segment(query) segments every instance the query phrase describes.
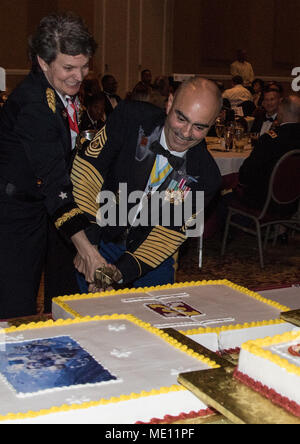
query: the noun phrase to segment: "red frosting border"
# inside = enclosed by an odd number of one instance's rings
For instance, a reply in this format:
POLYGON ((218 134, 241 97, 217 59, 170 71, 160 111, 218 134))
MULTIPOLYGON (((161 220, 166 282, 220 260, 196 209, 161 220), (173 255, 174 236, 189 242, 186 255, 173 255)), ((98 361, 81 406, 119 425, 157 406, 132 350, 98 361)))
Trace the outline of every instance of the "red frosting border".
POLYGON ((168 424, 181 420, 193 419, 207 416, 215 414, 217 412, 209 408, 205 409, 207 410, 201 410, 197 412, 193 411, 187 414, 188 413, 181 413, 180 415, 176 416, 167 415, 162 419, 154 418, 149 422, 141 422, 141 421, 134 423, 138 425, 157 424, 168 424))
POLYGON ((267 398, 273 403, 283 408, 294 415, 300 418, 300 405, 293 401, 281 395, 274 390, 251 378, 247 375, 241 372, 236 369, 234 373, 234 377, 238 380, 263 396, 267 398))

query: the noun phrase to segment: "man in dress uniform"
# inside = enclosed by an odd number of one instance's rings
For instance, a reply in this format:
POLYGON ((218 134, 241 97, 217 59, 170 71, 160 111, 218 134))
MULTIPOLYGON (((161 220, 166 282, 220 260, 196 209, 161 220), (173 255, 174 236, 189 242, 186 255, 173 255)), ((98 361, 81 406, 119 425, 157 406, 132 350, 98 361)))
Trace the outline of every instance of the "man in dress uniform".
POLYGON ((74 244, 81 258, 82 268, 87 280, 92 281, 95 268, 106 263, 86 238, 84 230, 89 224, 88 219, 75 203, 72 193, 72 185, 69 174, 73 155, 72 150, 78 130, 76 116, 78 104, 73 100, 79 90, 81 83, 89 68, 89 60, 96 48, 96 44, 80 18, 69 14, 60 16, 54 15, 43 18, 30 42, 32 70, 28 76, 14 91, 10 96, 2 111, 0 129, 0 319, 36 314, 36 300, 47 251, 55 249, 51 254, 52 259, 56 260, 57 266, 54 273, 52 262, 52 286, 63 282, 66 292, 71 286, 71 274, 66 276, 65 272, 72 271, 72 256, 62 244, 62 238, 70 245, 74 244), (65 267, 67 260, 69 265, 65 267))
POLYGON ((241 167, 239 173, 239 181, 243 187, 242 201, 255 208, 260 208, 264 203, 267 195, 269 180, 273 169, 278 160, 289 151, 300 148, 300 97, 293 95, 283 99, 279 106, 277 119, 280 126, 275 130, 271 130, 259 138, 259 139, 251 154, 245 161, 241 167))
POLYGON ((267 87, 263 92, 263 100, 262 105, 264 110, 263 114, 258 115, 255 119, 251 131, 257 133, 261 136, 266 133, 270 130, 276 125, 279 106, 282 100, 281 93, 272 87, 267 87))
MULTIPOLYGON (((109 119, 106 125, 86 149, 75 157, 71 176, 74 186, 74 196, 77 203, 93 223, 86 232, 91 242, 100 247, 100 252, 110 264, 115 264, 115 281, 135 287, 141 287, 174 283, 173 256, 186 239, 186 232, 190 223, 198 214, 193 214, 179 226, 175 224, 172 215, 168 224, 162 224, 160 218, 156 223, 135 225, 133 216, 133 223, 100 226, 95 223, 103 216, 99 210, 102 192, 109 191, 114 194, 116 206, 121 211, 128 202, 127 215, 134 206, 128 197, 132 192, 142 191, 151 203, 155 191, 165 191, 165 197, 170 199, 172 212, 180 200, 183 201, 188 193, 192 193, 194 211, 197 191, 204 191, 205 205, 210 202, 220 187, 221 181, 219 169, 206 147, 205 138, 210 128, 219 114, 222 106, 222 98, 219 89, 215 83, 199 77, 195 77, 182 85, 174 95, 170 95, 167 106, 167 117, 162 110, 148 103, 142 102, 121 102, 109 119), (122 189, 121 184, 126 184, 127 190, 122 189)), ((81 292, 87 291, 87 285, 81 281, 81 292)), ((77 271, 81 271, 80 261, 75 261, 77 271)), ((96 291, 97 287, 91 285, 89 291, 96 291)))

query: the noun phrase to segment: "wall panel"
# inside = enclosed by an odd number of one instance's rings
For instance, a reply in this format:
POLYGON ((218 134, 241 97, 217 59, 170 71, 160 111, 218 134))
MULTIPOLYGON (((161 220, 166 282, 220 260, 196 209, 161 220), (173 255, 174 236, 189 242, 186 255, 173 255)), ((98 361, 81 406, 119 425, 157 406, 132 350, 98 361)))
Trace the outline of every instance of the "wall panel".
POLYGON ((163 74, 163 65, 164 37, 163 33, 164 29, 164 4, 165 0, 142 0, 143 13, 142 14, 142 31, 141 35, 142 41, 142 57, 141 61, 142 69, 150 69, 155 77, 163 74))
POLYGON ((287 1, 279 0, 274 0, 275 5, 274 6, 275 15, 274 20, 274 35, 273 58, 274 64, 281 64, 288 67, 292 65, 299 66, 299 53, 300 31, 299 21, 300 19, 300 13, 299 0, 291 0, 287 1))

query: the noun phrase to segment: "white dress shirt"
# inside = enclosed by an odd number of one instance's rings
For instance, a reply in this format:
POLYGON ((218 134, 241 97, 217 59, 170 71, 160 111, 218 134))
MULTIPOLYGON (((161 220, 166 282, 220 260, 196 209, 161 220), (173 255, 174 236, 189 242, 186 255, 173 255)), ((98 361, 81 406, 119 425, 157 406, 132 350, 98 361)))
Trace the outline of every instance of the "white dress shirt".
MULTIPOLYGON (((260 136, 261 136, 266 133, 270 130, 274 122, 266 120, 268 121, 264 121, 260 132, 260 136)), ((274 120, 272 121, 276 120, 277 116, 277 113, 276 113, 271 116, 266 116, 266 118, 270 118, 274 120)))
POLYGON ((239 106, 242 102, 247 101, 252 101, 252 96, 251 92, 242 85, 238 84, 239 85, 236 85, 232 88, 225 90, 223 94, 223 98, 225 98, 229 100, 233 108, 239 106))
POLYGON ((252 66, 249 62, 240 62, 237 60, 231 64, 231 73, 232 77, 239 75, 243 78, 244 85, 249 87, 252 83, 254 79, 254 72, 252 66))

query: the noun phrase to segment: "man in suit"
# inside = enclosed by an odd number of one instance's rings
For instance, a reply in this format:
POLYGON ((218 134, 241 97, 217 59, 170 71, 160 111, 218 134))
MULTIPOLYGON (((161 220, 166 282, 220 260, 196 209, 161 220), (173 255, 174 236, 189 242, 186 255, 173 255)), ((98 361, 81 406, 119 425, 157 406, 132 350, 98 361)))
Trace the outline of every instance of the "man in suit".
POLYGON ((264 111, 264 113, 255 118, 251 131, 257 133, 261 136, 266 133, 273 128, 276 124, 279 106, 281 102, 282 98, 280 92, 272 87, 267 87, 263 92, 263 100, 262 104, 264 111))
POLYGON ((46 282, 57 291, 56 296, 73 289, 71 280, 76 286, 73 263, 73 253, 69 249, 73 243, 81 257, 83 271, 87 279, 92 280, 90 270, 105 262, 85 237, 84 229, 89 225, 88 219, 75 203, 72 192, 72 184, 69 176, 73 153, 74 140, 71 136, 78 129, 76 120, 77 102, 72 100, 78 92, 83 78, 88 73, 89 61, 96 48, 96 43, 79 17, 68 15, 51 15, 43 18, 30 42, 30 52, 32 63, 32 70, 22 83, 13 91, 2 110, 0 128, 0 319, 21 316, 28 316, 36 313, 36 301, 42 273, 47 255, 51 260, 51 264, 47 267, 46 282), (64 53, 60 52, 60 48, 64 48, 64 53))
POLYGON ((245 161, 241 167, 239 173, 239 181, 243 188, 242 201, 255 208, 262 206, 266 198, 268 189, 269 180, 273 169, 278 160, 287 152, 291 150, 300 148, 300 97, 293 95, 282 100, 279 106, 277 118, 279 125, 276 131, 270 131, 260 137, 250 156, 245 161))
POLYGON ((108 117, 116 107, 120 101, 122 99, 117 95, 118 83, 113 75, 104 75, 101 81, 104 95, 105 95, 105 111, 106 117, 108 117))
MULTIPOLYGON (((98 245, 101 253, 110 264, 114 264, 118 281, 135 287, 168 284, 174 282, 173 256, 185 240, 189 224, 197 218, 197 191, 204 191, 205 206, 213 199, 221 184, 220 172, 214 160, 206 148, 205 137, 219 114, 222 106, 222 97, 216 83, 197 77, 183 84, 174 94, 169 96, 167 107, 167 118, 162 110, 148 103, 142 102, 121 102, 109 119, 106 126, 84 152, 77 156, 74 163, 72 178, 74 186, 74 197, 93 223, 86 233, 91 242, 98 245), (136 191, 142 192, 146 198, 146 209, 153 201, 155 191, 165 192, 165 199, 170 200, 170 221, 163 223, 160 216, 153 224, 135 224, 140 213, 130 197, 136 191), (113 193, 115 210, 117 214, 131 215, 130 221, 111 223, 101 226, 105 217, 99 204, 102 194, 108 191, 113 193), (173 215, 179 202, 183 203, 190 192, 192 197, 193 205, 192 214, 179 225, 175 224, 173 215), (122 188, 121 184, 126 184, 126 191, 122 188)), ((87 287, 82 281, 81 292, 87 291, 87 287)), ((92 284, 89 291, 98 291, 92 284)), ((81 271, 79 262, 77 269, 81 271)))

